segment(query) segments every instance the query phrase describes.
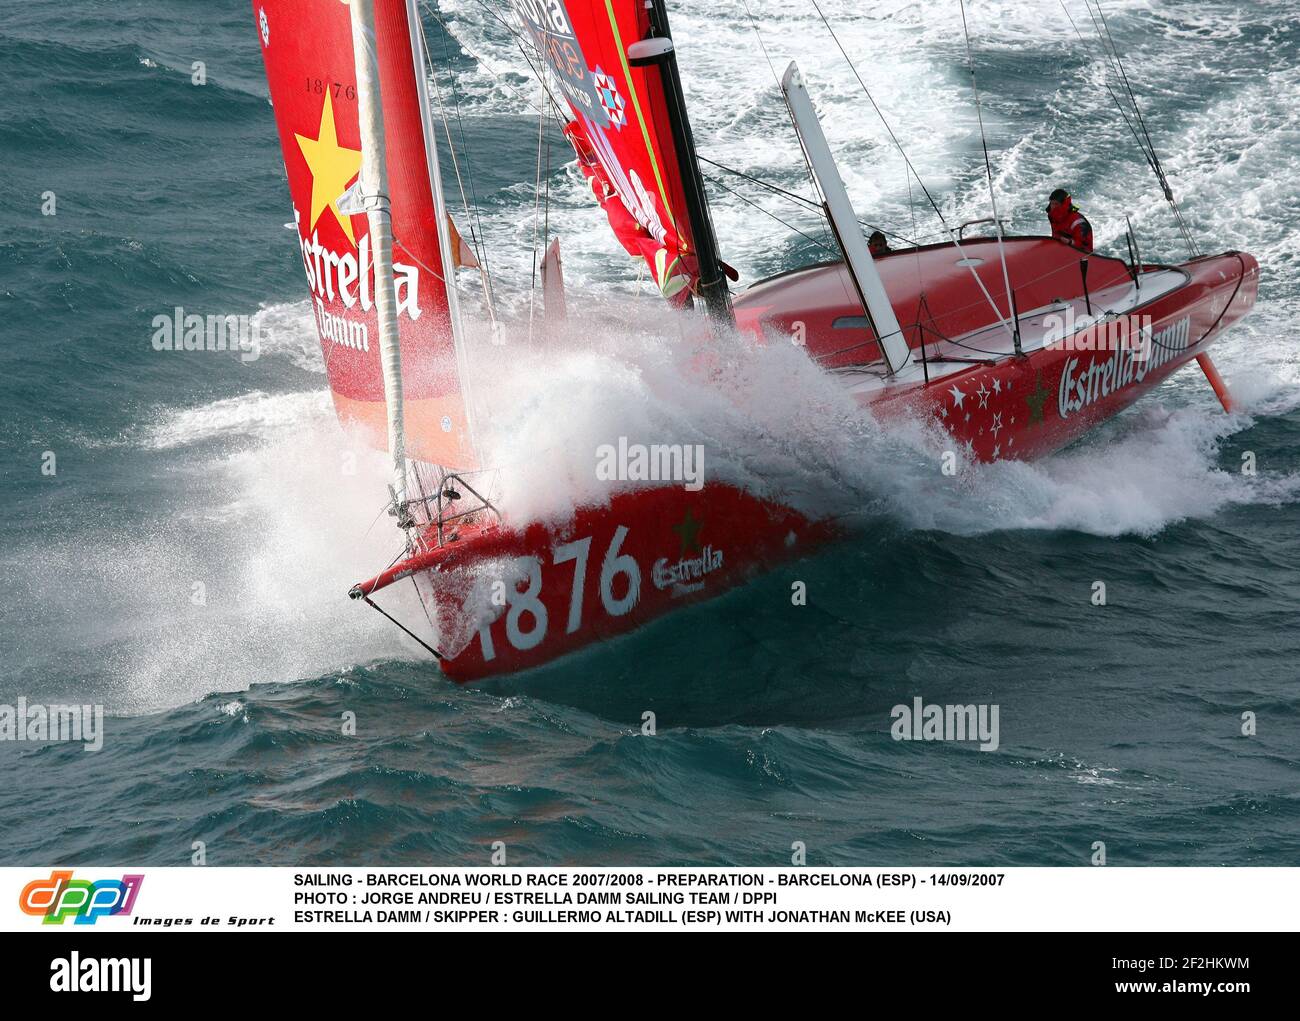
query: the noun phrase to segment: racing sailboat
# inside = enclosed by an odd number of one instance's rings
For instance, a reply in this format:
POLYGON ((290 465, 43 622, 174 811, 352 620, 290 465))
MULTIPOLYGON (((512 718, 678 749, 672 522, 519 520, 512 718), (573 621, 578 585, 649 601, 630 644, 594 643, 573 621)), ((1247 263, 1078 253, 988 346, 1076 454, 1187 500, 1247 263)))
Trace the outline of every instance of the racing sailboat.
MULTIPOLYGON (((468 386, 469 331, 459 306, 455 277, 461 243, 445 205, 425 73, 427 54, 415 0, 253 0, 292 201, 296 231, 336 410, 392 456, 391 511, 402 534, 402 550, 386 570, 352 587, 350 595, 380 610, 377 595, 409 580, 427 614, 419 634, 395 619, 457 682, 527 668, 724 590, 838 535, 834 522, 730 481, 712 480, 698 493, 669 482, 616 484, 604 502, 576 506, 562 523, 510 519, 485 483, 468 386)), ((1249 254, 1230 252, 1168 267, 1143 263, 1131 237, 1129 261, 1085 253, 1055 239, 1003 236, 960 238, 881 257, 871 255, 798 68, 791 64, 780 85, 843 259, 786 273, 732 295, 708 208, 663 0, 515 0, 516 13, 567 113, 566 134, 619 243, 645 262, 665 300, 678 308, 704 307, 701 331, 738 329, 759 343, 798 332, 810 355, 876 417, 919 416, 947 431, 974 461, 1037 456, 1056 449, 1131 403, 1189 360, 1198 358, 1226 402, 1228 397, 1205 352, 1216 336, 1252 308, 1259 268, 1249 254)), ((558 252, 548 253, 547 304, 562 304, 558 252)))

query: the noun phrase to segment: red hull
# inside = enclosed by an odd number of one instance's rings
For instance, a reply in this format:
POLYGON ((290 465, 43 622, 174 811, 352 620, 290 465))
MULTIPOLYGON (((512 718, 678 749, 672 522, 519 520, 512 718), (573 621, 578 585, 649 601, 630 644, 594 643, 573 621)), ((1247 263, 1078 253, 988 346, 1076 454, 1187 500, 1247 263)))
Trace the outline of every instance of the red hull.
MULTIPOLYGON (((435 618, 441 669, 457 682, 526 669, 635 627, 686 603, 710 598, 835 536, 836 527, 729 485, 715 483, 694 494, 679 486, 633 489, 614 494, 607 505, 580 507, 564 526, 463 525, 455 542, 431 547, 354 590, 366 596, 410 577, 435 618)), ((1128 314, 1148 318, 1155 344, 1146 360, 1134 358, 1131 350, 1080 350, 1068 343, 966 365, 952 356, 934 364, 933 378, 864 387, 858 399, 880 417, 919 416, 945 428, 968 457, 985 461, 1039 456, 1059 448, 1133 402, 1195 356, 1254 305, 1259 268, 1251 256, 1228 253, 1159 272, 1176 283, 1147 301, 1131 300, 1128 314)), ((771 335, 803 322, 810 354, 852 379, 855 359, 834 346, 845 344, 844 319, 862 315, 848 300, 841 267, 826 265, 758 284, 736 300, 739 321, 771 335)), ((909 340, 915 350, 929 337, 985 328, 992 319, 987 303, 971 299, 975 286, 966 267, 953 271, 951 247, 935 247, 883 259, 900 322, 924 321, 917 308, 954 310, 931 318, 909 340)), ((1057 301, 1063 280, 1077 274, 1077 253, 1050 240, 1019 239, 1008 247, 1013 276, 1033 281, 1018 293, 1035 308, 1057 301)), ((1099 295, 1123 290, 1128 271, 1122 263, 1094 255, 1091 274, 1099 295)), ((864 378, 871 379, 874 344, 854 344, 864 378)), ((994 294, 1001 267, 987 265, 989 290, 994 294)), ((987 241, 966 243, 967 252, 987 252, 987 241)))
MULTIPOLYGON (((1258 262, 1248 254, 1235 252, 1206 257, 1164 271, 1186 277, 1179 287, 1127 307, 1124 318, 1148 317, 1155 336, 1187 322, 1175 335, 1176 345, 1155 344, 1149 367, 1116 368, 1106 378, 1086 380, 1082 403, 1077 392, 1066 402, 1062 393, 1096 362, 1100 373, 1115 351, 1078 350, 1070 341, 1017 356, 1010 352, 983 358, 980 362, 929 373, 931 380, 864 391, 858 399, 881 417, 905 414, 932 418, 956 439, 968 456, 986 462, 1002 458, 1033 459, 1063 447, 1100 422, 1118 413, 1198 354, 1254 306, 1259 282, 1258 262)), ((950 244, 896 252, 877 262, 912 351, 934 350, 936 337, 957 337, 988 326, 994 313, 970 270, 956 261, 959 257, 979 262, 978 276, 1004 316, 1007 304, 995 239, 970 239, 958 254, 950 244)), ((829 370, 842 372, 879 359, 879 351, 863 329, 854 328, 863 319, 842 263, 799 270, 755 285, 735 300, 738 322, 757 333, 802 337, 810 354, 829 370)), ((1046 238, 1013 238, 1005 244, 1020 317, 1062 299, 1081 306, 1080 254, 1066 245, 1046 238)), ((1130 269, 1122 261, 1094 254, 1088 259, 1090 288, 1094 296, 1130 287, 1130 269)))
POLYGON ((681 605, 715 596, 790 557, 804 553, 834 535, 833 527, 726 484, 713 484, 698 492, 665 487, 632 490, 613 495, 608 505, 579 507, 571 521, 554 528, 535 522, 519 531, 496 525, 461 530, 459 538, 401 563, 359 588, 366 596, 406 577, 416 578, 422 600, 433 607, 442 640, 438 647, 443 671, 458 682, 530 668, 592 642, 626 632, 681 605))
POLYGON ((1116 415, 1204 351, 1225 330, 1253 308, 1258 288, 1258 265, 1252 256, 1234 253, 1205 258, 1181 267, 1191 277, 1184 288, 1133 308, 1132 316, 1149 317, 1153 336, 1170 338, 1166 343, 1157 342, 1144 363, 1121 345, 1112 350, 1081 350, 1069 344, 979 365, 908 391, 890 392, 866 403, 880 415, 920 413, 932 417, 964 447, 967 456, 985 462, 1008 458, 1034 459, 1064 447, 1095 426, 1116 415))

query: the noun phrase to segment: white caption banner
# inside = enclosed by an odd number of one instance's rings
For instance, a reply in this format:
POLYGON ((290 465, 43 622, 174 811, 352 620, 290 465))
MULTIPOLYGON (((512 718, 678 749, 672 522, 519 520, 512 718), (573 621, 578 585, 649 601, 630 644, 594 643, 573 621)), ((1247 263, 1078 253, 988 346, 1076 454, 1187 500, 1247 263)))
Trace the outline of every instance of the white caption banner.
POLYGON ((78 867, 0 868, 0 919, 9 931, 188 931, 669 930, 706 930, 1205 931, 1289 931, 1295 927, 1294 906, 1300 893, 1300 868, 1123 868, 1111 867, 974 869, 859 868, 378 868, 78 867))

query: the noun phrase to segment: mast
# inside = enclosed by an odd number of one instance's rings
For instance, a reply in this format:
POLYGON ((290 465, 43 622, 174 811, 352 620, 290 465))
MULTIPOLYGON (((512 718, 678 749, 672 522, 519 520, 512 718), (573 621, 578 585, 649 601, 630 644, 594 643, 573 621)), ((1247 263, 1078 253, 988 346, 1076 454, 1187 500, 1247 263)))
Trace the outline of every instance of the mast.
POLYGON ((911 354, 870 251, 864 240, 858 219, 827 143, 815 110, 796 63, 791 62, 782 79, 781 85, 796 129, 824 200, 825 209, 840 248, 844 254, 848 271, 878 342, 887 367, 891 375, 903 368, 911 354))
POLYGON ((406 467, 400 338, 392 263, 393 239, 381 93, 373 0, 349 0, 357 89, 362 160, 359 180, 362 201, 366 210, 371 243, 382 370, 387 410, 388 445, 393 464, 390 488, 401 526, 410 522, 406 508, 406 467))
POLYGON ((717 243, 684 98, 664 0, 645 0, 653 35, 628 47, 627 52, 630 65, 634 67, 658 65, 665 95, 667 115, 679 164, 679 173, 685 195, 689 222, 696 249, 699 293, 711 318, 726 325, 734 326, 734 314, 726 278, 717 251, 717 243))

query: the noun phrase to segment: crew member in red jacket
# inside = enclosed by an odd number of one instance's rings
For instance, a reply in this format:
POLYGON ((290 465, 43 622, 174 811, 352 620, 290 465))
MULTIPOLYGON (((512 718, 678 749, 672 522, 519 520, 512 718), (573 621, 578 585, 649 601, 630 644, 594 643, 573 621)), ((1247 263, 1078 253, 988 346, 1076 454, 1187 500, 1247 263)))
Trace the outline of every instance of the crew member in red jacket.
POLYGON ((1050 221, 1053 237, 1073 246, 1086 254, 1093 252, 1093 234, 1091 225, 1075 205, 1069 192, 1064 189, 1057 189, 1051 193, 1046 211, 1050 221))

